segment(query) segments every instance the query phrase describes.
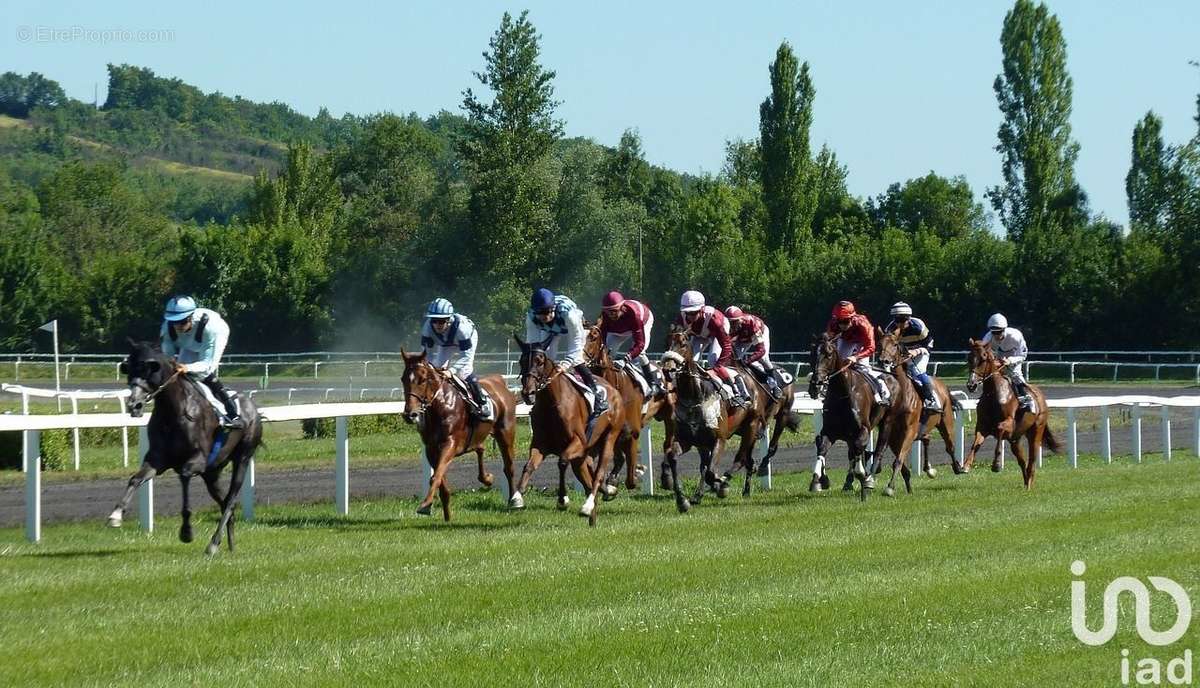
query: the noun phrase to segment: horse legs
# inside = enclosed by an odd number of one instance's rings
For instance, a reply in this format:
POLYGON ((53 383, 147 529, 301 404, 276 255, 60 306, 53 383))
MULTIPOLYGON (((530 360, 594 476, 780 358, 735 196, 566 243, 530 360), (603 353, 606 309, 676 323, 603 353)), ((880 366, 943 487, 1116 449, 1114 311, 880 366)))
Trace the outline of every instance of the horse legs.
POLYGON ((624 454, 626 462, 626 488, 629 490, 635 490, 639 482, 637 474, 640 460, 639 445, 640 429, 633 430, 623 436, 624 448, 624 454))
MULTIPOLYGON (((951 464, 954 472, 958 472, 962 469, 958 464, 955 454, 954 436, 955 424, 955 419, 953 413, 943 413, 937 427, 941 435, 947 452, 951 460, 951 464)), ((926 442, 926 451, 928 451, 928 439, 926 442)))
POLYGON ((123 515, 134 492, 140 485, 156 473, 156 469, 148 462, 143 461, 137 472, 130 477, 125 492, 110 514, 107 523, 109 527, 119 528, 123 521, 123 515))
POLYGON ((559 475, 559 479, 557 497, 557 508, 560 510, 565 510, 569 504, 569 498, 566 485, 566 471, 569 465, 568 461, 560 456, 557 464, 559 475))
POLYGON ((429 487, 426 495, 416 510, 418 515, 430 515, 435 493, 442 495, 444 516, 445 520, 449 521, 448 492, 441 492, 446 480, 445 476, 451 464, 454 449, 452 445, 445 445, 437 455, 437 463, 434 469, 434 473, 430 480, 429 487))
POLYGON ((994 455, 991 470, 996 473, 1001 472, 1003 466, 1001 462, 1001 457, 1003 450, 1004 441, 1011 436, 1002 430, 999 430, 996 435, 997 440, 994 451, 994 455))
POLYGON ((815 438, 814 442, 816 450, 816 457, 812 471, 812 477, 809 488, 809 492, 820 492, 828 490, 830 486, 830 482, 826 470, 826 455, 832 443, 828 437, 823 432, 819 432, 815 438))
POLYGON ((1030 490, 1033 488, 1035 475, 1037 467, 1037 457, 1039 453, 1046 425, 1035 425, 1026 436, 1029 450, 1028 465, 1025 483, 1026 490, 1030 490))
POLYGON ((1011 439, 1010 443, 1013 453, 1017 460, 1020 468, 1024 486, 1028 490, 1030 486, 1031 476, 1031 465, 1034 461, 1033 455, 1026 457, 1020 443, 1022 438, 1019 435, 1011 439))
POLYGON ((755 469, 753 458, 753 451, 756 444, 761 427, 760 423, 755 422, 743 433, 738 453, 738 460, 744 468, 745 474, 742 496, 749 497, 751 490, 751 484, 755 469))
POLYGON ((682 489, 682 482, 679 478, 678 474, 677 457, 679 453, 682 453, 687 450, 681 448, 681 452, 670 451, 665 454, 664 465, 664 484, 668 478, 675 497, 677 509, 680 513, 686 513, 690 510, 691 504, 683 494, 682 489))
MULTIPOLYGON (((860 500, 865 501, 868 489, 874 489, 874 475, 868 472, 863 463, 870 431, 868 427, 860 427, 859 431, 852 441, 850 448, 850 454, 851 468, 850 475, 860 481, 860 500)), ((880 442, 884 441, 881 433, 880 442)))
POLYGON ((237 500, 245 474, 245 468, 248 457, 237 456, 232 462, 233 466, 229 488, 223 500, 221 514, 218 525, 206 550, 207 555, 215 555, 219 550, 222 530, 227 529, 229 537, 228 545, 231 552, 234 548, 232 521, 237 500))
POLYGON ((533 474, 544 459, 544 455, 540 449, 536 447, 531 447, 528 461, 524 467, 520 481, 510 498, 509 505, 511 508, 518 509, 524 508, 525 504, 523 498, 523 493, 527 488, 533 474))
POLYGON ((510 422, 507 427, 494 435, 502 458, 504 474, 507 482, 508 492, 506 498, 511 500, 514 494, 515 487, 514 480, 515 434, 513 426, 510 422))
POLYGON ((475 450, 477 456, 478 474, 477 478, 479 483, 485 488, 489 488, 493 485, 494 477, 491 473, 487 473, 485 469, 484 459, 485 449, 481 446, 475 450))
MULTIPOLYGON (((664 438, 661 450, 663 456, 670 458, 675 447, 674 427, 675 421, 669 417, 663 420, 664 432, 664 438)), ((662 468, 662 489, 666 491, 675 490, 674 479, 677 479, 677 474, 673 480, 674 473, 668 470, 668 461, 664 460, 662 468)))
POLYGON ((985 440, 985 436, 977 425, 972 443, 964 458, 963 464, 961 469, 963 473, 969 473, 973 467, 976 453, 980 448, 985 440))
MULTIPOLYGON (((586 513, 589 519, 589 526, 593 527, 597 524, 598 516, 598 509, 596 503, 596 497, 603 484, 601 476, 605 475, 611 464, 617 440, 617 436, 610 436, 603 444, 600 450, 595 475, 588 499, 584 506, 591 502, 593 508, 586 513)), ((609 434, 615 433, 616 429, 610 429, 609 434)), ((581 516, 585 514, 585 509, 581 509, 581 516)))
POLYGON ((719 463, 725 447, 725 440, 719 437, 716 440, 713 450, 710 456, 710 464, 708 469, 705 474, 705 481, 716 491, 719 498, 724 499, 727 495, 728 486, 730 481, 729 474, 717 478, 717 470, 719 470, 719 463))
POLYGON ((697 450, 700 458, 699 471, 699 480, 696 491, 692 500, 694 504, 700 504, 703 498, 705 488, 708 482, 708 477, 711 473, 710 469, 712 458, 712 448, 697 445, 697 450))
POLYGON ((179 473, 182 491, 182 506, 181 515, 182 521, 179 533, 179 538, 181 542, 188 543, 193 542, 194 536, 191 522, 190 495, 189 485, 192 474, 189 468, 185 466, 179 473))

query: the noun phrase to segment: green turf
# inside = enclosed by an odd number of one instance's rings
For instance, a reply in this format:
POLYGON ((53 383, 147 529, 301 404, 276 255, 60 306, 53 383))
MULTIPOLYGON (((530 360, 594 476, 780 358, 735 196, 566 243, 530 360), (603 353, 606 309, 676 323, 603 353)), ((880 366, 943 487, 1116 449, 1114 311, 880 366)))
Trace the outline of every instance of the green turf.
MULTIPOLYGON (((205 558, 202 544, 214 524, 211 511, 198 517, 197 542, 185 546, 174 538, 179 521, 163 517, 151 535, 89 523, 46 527, 42 545, 24 544, 19 529, 0 530, 0 627, 3 639, 0 685, 107 685, 698 686, 890 685, 1069 686, 1118 685, 1119 648, 1165 660, 1197 646, 1198 624, 1173 648, 1150 648, 1135 637, 1128 600, 1117 639, 1100 649, 1080 645, 1069 628, 1070 562, 1086 560, 1093 628, 1097 625, 1100 591, 1114 576, 1168 576, 1200 598, 1196 534, 1200 462, 1189 456, 1169 463, 1093 465, 1072 472, 1053 461, 1032 493, 1022 491, 1015 471, 918 481, 916 495, 889 500, 875 494, 866 504, 840 493, 810 496, 803 475, 780 477, 774 491, 720 501, 710 497, 686 516, 677 515, 670 500, 622 497, 602 507, 600 526, 590 530, 577 515, 555 511, 550 496, 532 495, 525 513, 507 513, 495 492, 457 495, 453 524, 416 517, 413 500, 354 501, 350 517, 337 517, 329 504, 298 507, 260 506, 256 523, 240 526, 237 553, 205 558)), ((1157 605, 1154 627, 1170 625, 1169 605, 1157 605)))

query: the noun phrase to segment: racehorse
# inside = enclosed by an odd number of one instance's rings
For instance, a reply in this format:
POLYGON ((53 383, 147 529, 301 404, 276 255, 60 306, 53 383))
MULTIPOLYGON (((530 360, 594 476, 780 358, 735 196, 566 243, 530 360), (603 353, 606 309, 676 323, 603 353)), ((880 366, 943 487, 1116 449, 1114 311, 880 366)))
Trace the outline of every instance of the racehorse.
MULTIPOLYGON (((882 420, 874 462, 877 473, 882 463, 879 459, 881 446, 887 446, 893 451, 892 473, 883 494, 890 497, 895 495, 895 480, 898 466, 904 481, 906 492, 912 494, 911 471, 907 460, 914 442, 920 433, 923 404, 915 385, 905 371, 893 368, 883 379, 889 390, 889 407, 882 420)), ((875 342, 882 342, 892 337, 876 326, 875 342)), ((898 343, 898 334, 895 340, 891 343, 898 343)))
POLYGON ((135 490, 145 481, 172 468, 178 473, 182 487, 182 522, 179 533, 180 540, 185 543, 193 541, 188 483, 193 475, 200 474, 210 495, 221 509, 218 525, 206 549, 208 555, 215 555, 220 549, 222 530, 226 532, 229 551, 234 551, 234 511, 247 466, 261 442, 263 423, 251 398, 240 398, 241 416, 245 423, 244 430, 231 430, 221 446, 214 448, 219 428, 219 417, 197 383, 175 368, 175 362, 149 343, 128 340, 132 351, 119 367, 131 389, 125 408, 132 417, 141 417, 146 406, 151 400, 155 401, 147 429, 149 448, 139 469, 129 480, 125 493, 108 518, 108 526, 120 528, 125 510, 135 490), (228 490, 222 496, 218 482, 220 472, 230 463, 232 468, 228 490))
MULTIPOLYGON (((639 440, 642 430, 648 422, 661 416, 669 417, 670 395, 663 393, 647 399, 638 383, 622 369, 614 365, 609 348, 600 338, 599 324, 585 323, 588 332, 584 350, 585 360, 592 371, 602 377, 618 390, 624 403, 625 413, 625 428, 618 442, 612 470, 605 483, 615 486, 620 469, 624 466, 626 470, 626 488, 631 490, 636 488, 643 467, 639 463, 639 440)), ((663 448, 664 453, 670 446, 669 437, 663 448)), ((625 365, 630 366, 634 362, 626 360, 625 365)), ((606 489, 604 494, 607 499, 609 495, 606 489)))
POLYGON ((1052 452, 1059 452, 1059 445, 1048 425, 1049 413, 1044 394, 1035 385, 1026 385, 1035 405, 1035 411, 1019 408, 1019 402, 1010 382, 1001 374, 1005 365, 995 358, 990 347, 980 340, 970 339, 967 360, 969 374, 967 389, 973 393, 982 380, 983 389, 976 408, 977 421, 974 440, 964 459, 963 472, 969 472, 973 466, 975 455, 986 436, 995 436, 997 440, 992 468, 995 473, 1000 471, 1000 453, 1005 439, 1009 442, 1022 470, 1024 485, 1027 490, 1033 487, 1039 449, 1044 440, 1052 452), (1022 437, 1027 441, 1029 456, 1025 456, 1019 444, 1022 437))
MULTIPOLYGON (((938 411, 923 411, 918 438, 922 448, 921 457, 921 471, 931 479, 936 477, 937 471, 933 467, 929 456, 932 428, 936 427, 941 435, 955 473, 961 473, 962 469, 955 456, 954 434, 955 426, 954 410, 958 405, 943 382, 935 376, 931 376, 935 396, 938 401, 938 411)), ((877 337, 879 349, 879 360, 889 372, 899 371, 896 375, 906 374, 904 367, 910 356, 900 341, 898 332, 894 331, 877 337)))
POLYGON ((756 470, 760 476, 768 473, 770 460, 777 452, 780 439, 784 428, 798 433, 799 427, 799 418, 792 410, 795 397, 794 383, 790 382, 782 388, 782 393, 779 399, 774 399, 770 394, 767 387, 760 381, 754 371, 749 367, 738 363, 737 368, 745 375, 755 381, 756 385, 766 401, 767 405, 764 416, 765 420, 764 425, 774 422, 766 451, 756 470))
POLYGON ((474 450, 477 457, 479 482, 488 488, 493 484, 493 476, 484 469, 484 445, 489 436, 495 439, 503 461, 503 468, 509 487, 508 499, 512 498, 513 466, 515 451, 516 399, 508 389, 501 375, 480 376, 479 383, 491 399, 494 411, 494 421, 484 423, 471 415, 465 399, 447 373, 435 368, 427 359, 425 353, 409 354, 401 350, 405 366, 402 380, 406 402, 403 416, 408 423, 417 423, 425 452, 433 471, 427 494, 417 509, 417 514, 429 516, 435 492, 440 495, 444 520, 450 521, 450 489, 445 476, 453 458, 474 450))
POLYGON ((597 379, 596 384, 607 389, 609 409, 591 420, 587 402, 562 369, 558 367, 546 352, 545 343, 526 343, 514 336, 522 352, 520 360, 522 396, 528 404, 532 400, 530 415, 532 430, 530 453, 519 483, 510 500, 510 507, 524 508, 523 495, 535 470, 547 454, 559 456, 559 480, 558 503, 560 510, 568 504, 565 479, 566 466, 570 465, 576 477, 588 493, 579 515, 589 517, 589 525, 595 526, 598 515, 596 498, 612 461, 616 443, 623 431, 625 414, 624 402, 618 391, 604 379, 597 379), (596 459, 595 466, 589 464, 588 457, 596 459))
POLYGON ((677 470, 677 457, 695 446, 700 456, 700 480, 693 498, 694 503, 700 503, 706 486, 714 490, 720 498, 726 497, 732 472, 741 469, 746 470, 742 496, 749 496, 754 468, 752 453, 754 445, 765 421, 766 395, 754 387, 748 387, 751 402, 745 407, 732 408, 722 400, 719 384, 708 371, 700 368, 689 346, 684 349, 682 366, 675 372, 676 403, 675 407, 676 433, 675 441, 666 455, 665 463, 669 466, 677 507, 682 514, 691 507, 682 492, 677 470), (734 435, 740 436, 740 445, 730 470, 719 479, 715 473, 726 441, 734 435))
POLYGON ((871 430, 882 420, 887 408, 876 402, 873 387, 863 374, 851 368, 851 362, 839 353, 836 343, 838 336, 824 333, 815 338, 810 353, 811 374, 808 393, 812 399, 823 398, 822 426, 815 439, 817 456, 809 489, 817 493, 829 489, 830 485, 826 469, 826 454, 834 442, 841 440, 848 445, 850 466, 843 490, 851 490, 855 479, 860 480, 860 499, 865 500, 869 489, 874 487, 874 471, 868 472, 864 459, 871 430))

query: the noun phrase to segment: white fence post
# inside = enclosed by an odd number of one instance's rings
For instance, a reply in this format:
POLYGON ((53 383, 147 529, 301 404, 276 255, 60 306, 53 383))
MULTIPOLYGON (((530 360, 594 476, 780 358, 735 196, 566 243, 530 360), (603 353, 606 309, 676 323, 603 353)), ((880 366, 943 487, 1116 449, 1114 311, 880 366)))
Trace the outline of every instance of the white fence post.
POLYGON ((961 467, 965 458, 965 435, 966 413, 955 409, 954 413, 958 436, 955 451, 955 458, 960 467, 961 467))
MULTIPOLYGON (((80 429, 77 427, 72 429, 73 437, 73 443, 74 471, 80 471, 80 429)), ((70 398, 73 415, 78 415, 78 400, 74 395, 70 398)))
POLYGON ((1110 410, 1107 405, 1102 408, 1103 435, 1102 440, 1102 453, 1106 464, 1111 463, 1112 459, 1111 446, 1111 427, 1110 410))
MULTIPOLYGON (((756 464, 760 465, 768 450, 769 438, 769 434, 765 425, 756 443, 752 454, 756 464)), ((760 485, 763 490, 772 490, 772 475, 768 464, 766 473, 760 477, 760 485)))
POLYGON ((243 512, 243 519, 247 521, 253 521, 255 513, 256 486, 255 463, 253 456, 251 456, 246 463, 243 483, 241 491, 241 497, 243 512))
POLYGON ((1136 463, 1141 463, 1142 458, 1141 435, 1141 422, 1140 405, 1134 404, 1132 409, 1133 427, 1133 448, 1136 463))
POLYGON ((1193 409, 1193 450, 1198 457, 1200 457, 1200 407, 1198 407, 1193 409))
POLYGON ((639 454, 645 458, 646 471, 642 479, 642 491, 644 495, 653 496, 654 494, 655 475, 653 453, 652 423, 643 426, 639 439, 639 454))
POLYGON ((1070 467, 1077 468, 1077 428, 1074 408, 1067 408, 1067 430, 1068 452, 1070 467))
POLYGON ((1171 461, 1171 440, 1170 407, 1164 405, 1161 411, 1162 415, 1163 435, 1163 452, 1165 461, 1171 461))
POLYGON ((336 450, 335 469, 335 504, 336 512, 341 515, 348 515, 349 507, 349 454, 348 425, 346 416, 337 416, 335 423, 335 446, 336 450))
MULTIPOLYGON (((22 392, 22 415, 29 415, 29 396, 27 392, 22 392)), ((23 438, 23 443, 28 441, 28 431, 22 432, 23 438)), ((26 462, 22 461, 22 470, 27 472, 28 468, 26 462)))
POLYGON ((25 504, 26 508, 25 535, 29 542, 39 542, 41 538, 40 451, 40 431, 36 430, 23 431, 23 464, 26 474, 25 504))
MULTIPOLYGON (((142 530, 148 532, 153 532, 154 522, 154 479, 152 475, 138 487, 138 509, 139 525, 142 530)), ((139 467, 144 462, 149 449, 148 432, 148 426, 140 426, 139 431, 139 445, 138 449, 139 461, 139 467)))

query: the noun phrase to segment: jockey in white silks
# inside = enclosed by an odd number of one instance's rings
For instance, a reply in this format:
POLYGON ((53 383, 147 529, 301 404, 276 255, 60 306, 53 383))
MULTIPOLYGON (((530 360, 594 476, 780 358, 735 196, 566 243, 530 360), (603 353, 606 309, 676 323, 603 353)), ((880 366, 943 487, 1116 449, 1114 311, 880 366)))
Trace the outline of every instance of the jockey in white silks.
POLYGON ((983 345, 991 347, 994 356, 1004 364, 1003 373, 1013 386, 1021 406, 1029 409, 1033 399, 1028 392, 1027 385, 1022 368, 1022 364, 1028 356, 1027 344, 1023 335, 1018 329, 1010 327, 1004 315, 997 313, 989 318, 988 325, 989 331, 982 340, 983 345))
POLYGON ((477 417, 486 422, 494 421, 492 401, 483 391, 474 372, 474 357, 478 347, 478 334, 472 321, 464 315, 456 313, 451 302, 443 298, 437 298, 429 304, 421 334, 421 345, 430 362, 434 367, 447 370, 465 383, 469 390, 475 407, 471 410, 477 417))
POLYGON ((557 362, 558 368, 564 372, 574 370, 595 395, 593 414, 598 415, 608 409, 607 393, 604 387, 598 385, 596 379, 586 365, 584 359, 584 349, 587 334, 583 324, 583 312, 572 300, 564 295, 556 295, 548 289, 540 288, 533 293, 526 319, 526 341, 530 344, 544 347, 547 354, 557 362))
POLYGON ((161 348, 164 354, 174 359, 176 370, 207 386, 225 409, 225 417, 221 419, 221 426, 231 429, 245 429, 245 422, 240 417, 237 405, 218 378, 219 365, 230 335, 230 328, 224 319, 216 312, 205 308, 198 308, 195 300, 192 296, 181 295, 173 297, 167 302, 160 331, 161 348))

